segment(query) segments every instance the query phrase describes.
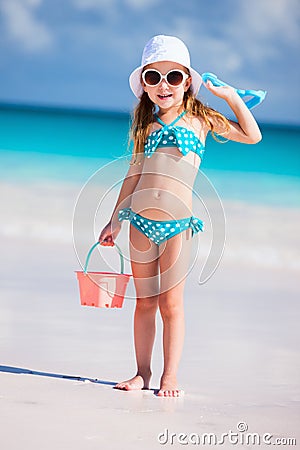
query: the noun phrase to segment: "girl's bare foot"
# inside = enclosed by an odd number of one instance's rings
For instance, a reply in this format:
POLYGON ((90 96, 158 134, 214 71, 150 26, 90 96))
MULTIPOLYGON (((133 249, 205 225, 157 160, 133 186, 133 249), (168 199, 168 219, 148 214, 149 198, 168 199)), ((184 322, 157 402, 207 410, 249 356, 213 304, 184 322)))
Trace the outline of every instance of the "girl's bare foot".
POLYGON ((115 385, 114 388, 117 389, 124 390, 128 391, 135 390, 149 389, 150 376, 144 377, 138 374, 132 378, 126 381, 121 382, 115 385))
POLYGON ((180 397, 184 395, 184 391, 178 389, 178 386, 176 377, 174 376, 168 375, 170 376, 163 375, 161 379, 161 383, 160 388, 157 394, 157 396, 162 397, 180 397))

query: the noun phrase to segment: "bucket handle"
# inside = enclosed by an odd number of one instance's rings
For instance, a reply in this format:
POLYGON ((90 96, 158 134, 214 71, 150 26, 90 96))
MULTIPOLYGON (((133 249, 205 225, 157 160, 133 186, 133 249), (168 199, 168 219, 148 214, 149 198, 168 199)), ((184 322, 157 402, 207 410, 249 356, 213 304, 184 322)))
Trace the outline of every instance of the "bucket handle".
MULTIPOLYGON (((90 249, 87 255, 85 264, 84 269, 84 273, 87 273, 89 260, 93 251, 100 243, 98 240, 90 249)), ((119 246, 115 243, 114 244, 119 254, 120 258, 120 273, 123 274, 124 272, 124 258, 121 250, 119 246)))

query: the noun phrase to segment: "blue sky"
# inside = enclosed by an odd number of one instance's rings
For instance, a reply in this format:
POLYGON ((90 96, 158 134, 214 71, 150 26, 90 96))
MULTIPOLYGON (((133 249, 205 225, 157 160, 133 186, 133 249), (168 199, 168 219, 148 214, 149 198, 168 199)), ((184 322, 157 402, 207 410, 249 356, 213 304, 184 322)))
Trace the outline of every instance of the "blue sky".
MULTIPOLYGON (((300 102, 299 33, 300 8, 298 0, 216 0, 212 2, 203 0, 0 0, 0 102, 10 102, 129 111, 136 102, 128 84, 128 74, 139 65, 144 44, 155 34, 167 34, 179 36, 189 47, 193 67, 201 73, 208 71, 216 73, 220 78, 240 88, 265 89, 268 93, 265 102, 254 111, 257 119, 265 122, 288 123, 300 124, 299 107, 300 102)), ((201 87, 200 98, 227 114, 226 105, 212 97, 201 87)))

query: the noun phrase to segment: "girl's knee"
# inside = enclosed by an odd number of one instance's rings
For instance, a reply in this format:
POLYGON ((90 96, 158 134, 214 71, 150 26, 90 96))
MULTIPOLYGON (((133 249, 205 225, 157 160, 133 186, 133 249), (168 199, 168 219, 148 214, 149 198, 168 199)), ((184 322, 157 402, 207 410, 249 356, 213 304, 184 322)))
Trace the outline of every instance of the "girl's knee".
POLYGON ((158 297, 156 296, 151 296, 153 297, 143 298, 137 298, 136 305, 136 310, 137 312, 146 313, 152 313, 150 312, 156 313, 156 312, 158 308, 158 297))
POLYGON ((183 315, 183 300, 182 296, 178 295, 170 294, 167 292, 160 294, 159 299, 159 307, 162 318, 167 320, 170 319, 183 315))

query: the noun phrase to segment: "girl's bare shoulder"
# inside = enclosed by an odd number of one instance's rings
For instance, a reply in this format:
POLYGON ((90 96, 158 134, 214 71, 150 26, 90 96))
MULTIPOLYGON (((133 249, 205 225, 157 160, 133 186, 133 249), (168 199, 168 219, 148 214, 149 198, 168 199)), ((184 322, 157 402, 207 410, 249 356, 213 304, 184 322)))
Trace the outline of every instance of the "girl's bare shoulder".
POLYGON ((196 135, 199 136, 202 141, 206 139, 205 138, 210 128, 209 127, 204 119, 200 116, 186 115, 185 120, 186 123, 188 128, 195 132, 196 135))

